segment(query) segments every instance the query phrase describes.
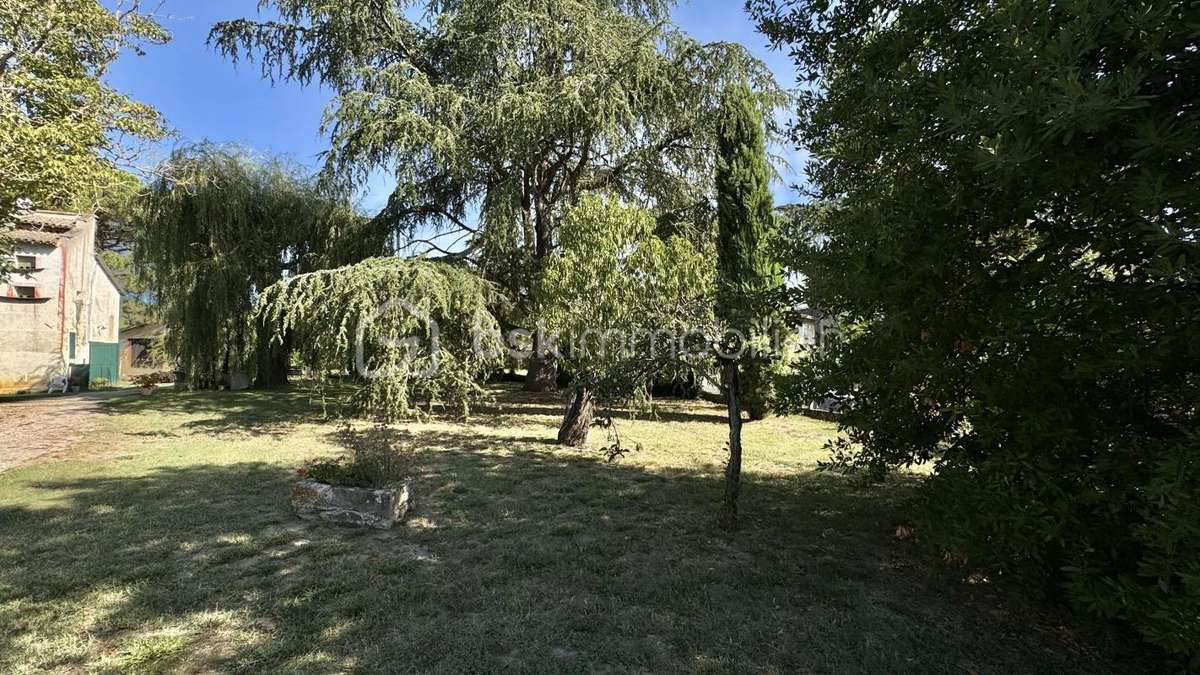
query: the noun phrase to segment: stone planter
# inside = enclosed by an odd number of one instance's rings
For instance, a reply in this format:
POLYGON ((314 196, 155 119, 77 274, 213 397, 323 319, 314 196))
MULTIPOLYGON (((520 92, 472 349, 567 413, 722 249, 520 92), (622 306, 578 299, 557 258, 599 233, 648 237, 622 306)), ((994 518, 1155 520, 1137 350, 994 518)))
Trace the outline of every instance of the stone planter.
POLYGON ((310 480, 301 480, 293 485, 291 500, 293 508, 300 517, 381 529, 389 529, 404 518, 410 506, 410 489, 407 481, 388 488, 378 489, 338 487, 310 480))

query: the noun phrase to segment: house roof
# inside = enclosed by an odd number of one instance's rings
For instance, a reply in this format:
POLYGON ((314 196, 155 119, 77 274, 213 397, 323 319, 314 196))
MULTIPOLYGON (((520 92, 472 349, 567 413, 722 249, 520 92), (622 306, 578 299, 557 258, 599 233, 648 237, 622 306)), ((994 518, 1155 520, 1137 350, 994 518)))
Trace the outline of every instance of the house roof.
POLYGON ((68 233, 85 224, 91 216, 82 214, 56 211, 28 211, 14 216, 12 223, 14 227, 6 232, 0 233, 0 237, 21 243, 56 246, 60 236, 68 233))
POLYGON ((15 242, 33 244, 52 246, 56 245, 60 236, 57 232, 34 230, 16 229, 0 235, 15 242))
POLYGON ((84 223, 90 216, 81 214, 57 211, 29 211, 16 216, 14 220, 18 230, 38 230, 56 232, 67 232, 84 223))
POLYGON ((127 291, 112 270, 103 260, 99 255, 93 256, 99 268, 103 271, 105 275, 121 295, 126 295, 127 291))
POLYGON ((130 327, 125 329, 120 332, 120 340, 131 339, 138 339, 154 337, 164 334, 167 330, 165 325, 161 324, 151 323, 130 327))

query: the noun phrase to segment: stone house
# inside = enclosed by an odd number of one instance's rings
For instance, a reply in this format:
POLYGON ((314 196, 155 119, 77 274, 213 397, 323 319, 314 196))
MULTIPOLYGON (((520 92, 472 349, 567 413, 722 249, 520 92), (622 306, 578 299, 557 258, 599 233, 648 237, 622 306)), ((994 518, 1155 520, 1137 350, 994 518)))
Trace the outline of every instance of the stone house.
POLYGON ((118 340, 122 287, 96 254, 96 216, 52 211, 30 211, 17 216, 14 229, 0 235, 14 241, 16 271, 0 285, 0 393, 40 390, 56 375, 69 375, 76 384, 99 380, 114 382, 120 377, 118 340))

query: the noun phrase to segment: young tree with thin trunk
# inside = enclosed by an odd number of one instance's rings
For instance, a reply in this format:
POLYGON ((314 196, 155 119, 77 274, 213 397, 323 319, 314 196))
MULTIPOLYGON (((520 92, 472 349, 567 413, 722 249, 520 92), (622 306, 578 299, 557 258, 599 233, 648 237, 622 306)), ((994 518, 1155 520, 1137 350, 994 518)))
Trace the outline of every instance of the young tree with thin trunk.
MULTIPOLYGON (((326 86, 337 93, 326 117, 332 143, 326 174, 350 182, 364 181, 375 168, 393 172, 399 186, 378 218, 416 252, 434 252, 467 260, 485 276, 501 285, 515 301, 507 323, 536 331, 548 306, 537 290, 548 259, 559 246, 558 229, 566 210, 588 192, 605 190, 649 206, 658 214, 706 214, 712 201, 711 176, 719 94, 726 81, 750 77, 762 93, 758 103, 773 110, 787 101, 767 67, 734 42, 698 43, 669 21, 674 0, 379 0, 271 0, 278 19, 224 21, 213 28, 211 39, 229 58, 259 58, 266 76, 326 86)), ((538 389, 555 387, 554 363, 535 357, 530 364, 528 386, 538 389)))
POLYGON ((713 267, 711 254, 679 235, 661 236, 656 232, 656 221, 650 213, 612 197, 588 195, 568 211, 561 228, 562 250, 550 258, 543 284, 548 329, 555 335, 564 367, 573 379, 573 396, 557 438, 560 444, 579 447, 586 443, 598 405, 620 403, 644 397, 653 378, 701 366, 707 357, 703 348, 688 351, 687 335, 703 333, 711 324, 713 267))
POLYGON ((761 328, 763 319, 771 314, 771 300, 781 283, 779 268, 766 247, 775 227, 770 183, 771 173, 766 155, 764 121, 754 96, 746 82, 727 87, 722 98, 716 167, 716 189, 718 209, 717 288, 717 316, 725 332, 720 348, 724 383, 726 390, 730 430, 725 499, 721 524, 730 529, 736 529, 742 455, 741 432, 743 369, 756 366, 754 354, 744 352, 761 328))

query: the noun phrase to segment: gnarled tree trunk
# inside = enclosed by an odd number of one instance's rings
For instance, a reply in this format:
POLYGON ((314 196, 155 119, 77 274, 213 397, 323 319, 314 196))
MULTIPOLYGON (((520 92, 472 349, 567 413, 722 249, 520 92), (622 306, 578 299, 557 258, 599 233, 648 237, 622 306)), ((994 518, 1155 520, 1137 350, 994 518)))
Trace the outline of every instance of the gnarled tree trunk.
POLYGON ((740 384, 737 361, 728 360, 724 366, 727 389, 728 418, 730 431, 729 444, 730 455, 726 468, 725 501, 721 516, 721 525, 724 529, 731 530, 737 529, 738 522, 738 501, 742 458, 741 433, 742 424, 739 397, 740 384))
POLYGON ((538 392, 557 391, 558 387, 557 382, 558 371, 557 364, 552 355, 539 355, 535 353, 528 359, 528 369, 524 389, 530 392, 538 392))
POLYGON ((577 387, 558 434, 558 444, 581 448, 586 442, 595 414, 595 401, 592 392, 585 387, 577 387))

